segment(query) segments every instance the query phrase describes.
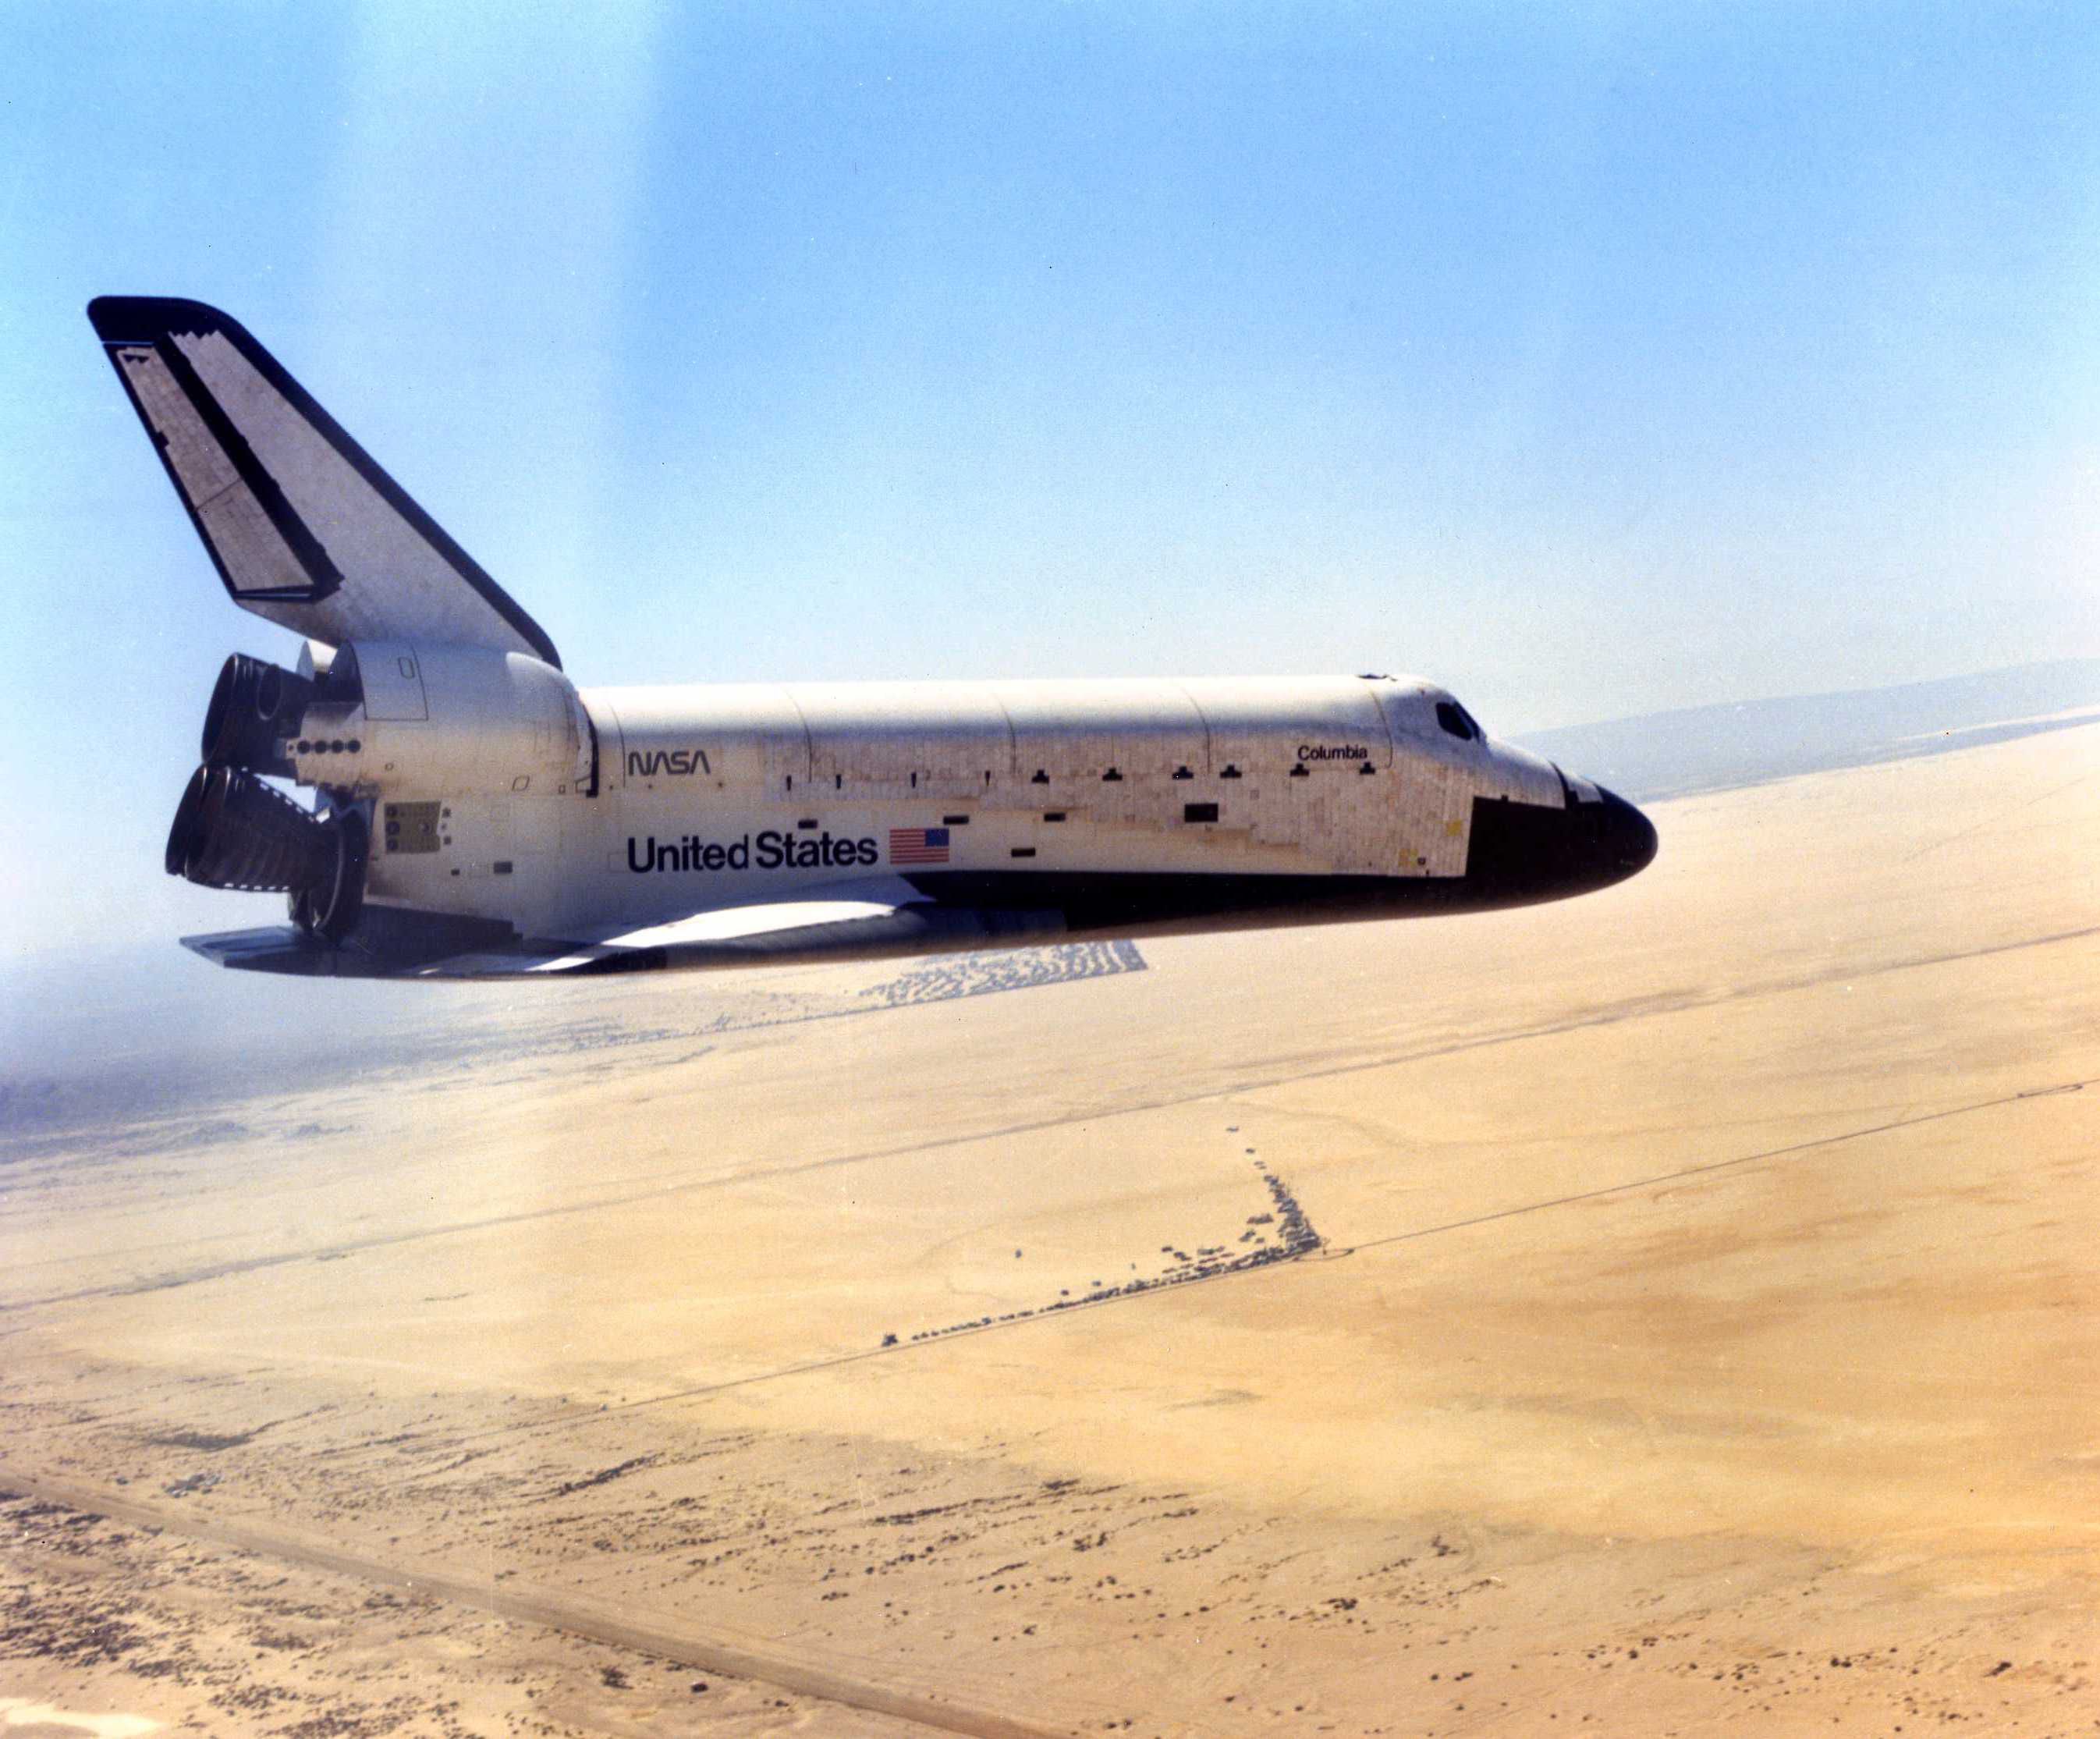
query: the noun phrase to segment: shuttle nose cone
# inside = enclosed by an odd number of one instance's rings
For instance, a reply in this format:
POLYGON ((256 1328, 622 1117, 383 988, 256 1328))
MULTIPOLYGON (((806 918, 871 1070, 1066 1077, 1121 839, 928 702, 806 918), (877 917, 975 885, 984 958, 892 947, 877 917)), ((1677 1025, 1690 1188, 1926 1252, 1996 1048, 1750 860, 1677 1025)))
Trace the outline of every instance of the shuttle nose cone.
POLYGON ((1522 904, 1590 892, 1622 881, 1647 867, 1657 853, 1657 832, 1644 814, 1618 795, 1583 779, 1568 783, 1565 806, 1532 805, 1497 797, 1475 801, 1467 872, 1467 883, 1490 905, 1522 904))
POLYGON ((1658 849, 1658 835, 1652 823, 1637 808, 1609 790, 1599 788, 1605 813, 1599 831, 1600 853, 1616 881, 1636 874, 1653 861, 1658 849))

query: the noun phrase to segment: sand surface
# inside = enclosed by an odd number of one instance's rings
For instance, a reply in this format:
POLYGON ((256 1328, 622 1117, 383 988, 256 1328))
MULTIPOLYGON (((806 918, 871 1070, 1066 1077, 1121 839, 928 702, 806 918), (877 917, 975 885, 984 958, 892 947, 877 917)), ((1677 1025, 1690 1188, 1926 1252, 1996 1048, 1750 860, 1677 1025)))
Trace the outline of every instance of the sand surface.
MULTIPOLYGON (((1657 806, 1663 854, 1648 874, 1601 896, 1519 914, 1094 949, 1012 990, 1011 963, 619 981, 507 991, 498 1015, 543 1042, 179 1118, 28 1144, 7 1157, 0 1210, 0 1733, 89 1733, 109 1718, 254 1733, 1740 1733, 2100 1732, 2100 726, 1657 806)), ((356 1047, 318 984, 308 1007, 315 1048, 356 1047)))

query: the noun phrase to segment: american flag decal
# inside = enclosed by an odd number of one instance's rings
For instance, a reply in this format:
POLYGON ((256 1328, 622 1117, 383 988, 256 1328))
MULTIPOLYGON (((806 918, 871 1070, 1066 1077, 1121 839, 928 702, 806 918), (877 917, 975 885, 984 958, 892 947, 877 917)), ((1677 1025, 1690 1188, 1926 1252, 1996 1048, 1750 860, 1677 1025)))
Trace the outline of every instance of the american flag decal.
POLYGON ((889 858, 893 866, 945 864, 949 862, 949 830, 945 828, 895 828, 889 831, 889 858))

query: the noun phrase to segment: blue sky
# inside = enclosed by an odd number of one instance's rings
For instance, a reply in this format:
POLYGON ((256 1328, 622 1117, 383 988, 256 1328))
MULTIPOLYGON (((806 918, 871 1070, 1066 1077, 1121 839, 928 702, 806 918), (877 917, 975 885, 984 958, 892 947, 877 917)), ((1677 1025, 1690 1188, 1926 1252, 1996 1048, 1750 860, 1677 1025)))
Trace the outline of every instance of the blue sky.
POLYGON ((81 314, 99 292, 194 295, 238 316, 547 627, 581 680, 1411 669, 1449 682, 1502 734, 1714 700, 1879 684, 2100 651, 2100 15, 2087 7, 622 7, 41 5, 0 6, 0 550, 7 572, 0 748, 20 823, 0 845, 0 955, 261 919, 161 876, 158 854, 218 662, 234 647, 288 659, 291 641, 227 603, 81 314))

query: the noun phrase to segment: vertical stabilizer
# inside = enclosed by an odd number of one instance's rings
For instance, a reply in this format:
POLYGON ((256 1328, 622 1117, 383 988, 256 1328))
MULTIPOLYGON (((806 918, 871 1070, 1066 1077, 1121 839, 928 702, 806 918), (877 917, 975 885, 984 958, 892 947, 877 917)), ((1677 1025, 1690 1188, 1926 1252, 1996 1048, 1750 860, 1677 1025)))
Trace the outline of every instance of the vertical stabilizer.
POLYGON ((543 629, 416 504, 236 320, 201 303, 172 298, 106 296, 90 303, 89 316, 229 594, 238 605, 303 636, 334 646, 354 638, 430 640, 526 653, 558 666, 558 654, 543 629))

